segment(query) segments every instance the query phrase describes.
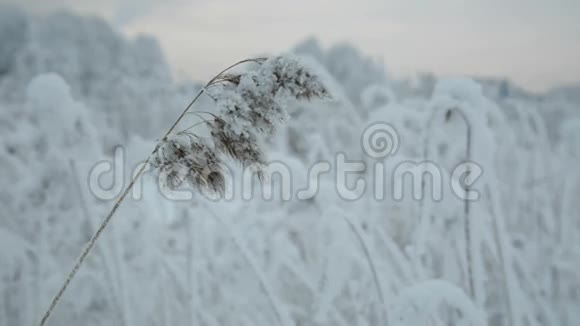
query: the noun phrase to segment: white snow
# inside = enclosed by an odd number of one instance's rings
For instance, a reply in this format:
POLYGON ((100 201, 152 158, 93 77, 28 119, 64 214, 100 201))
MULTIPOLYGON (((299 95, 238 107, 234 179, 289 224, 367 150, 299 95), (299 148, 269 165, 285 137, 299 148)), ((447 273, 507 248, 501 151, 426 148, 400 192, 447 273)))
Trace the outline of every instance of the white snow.
MULTIPOLYGON (((275 174, 254 189, 251 201, 242 199, 241 167, 227 163, 226 171, 234 176, 226 200, 210 200, 195 190, 190 201, 170 201, 162 195, 154 173, 147 173, 139 185, 141 199, 127 198, 65 294, 47 325, 268 325, 378 325, 577 326, 580 322, 580 175, 578 171, 580 111, 580 89, 570 88, 545 94, 529 94, 505 82, 464 78, 440 79, 426 75, 417 84, 389 79, 383 68, 346 43, 325 50, 312 40, 295 48, 288 60, 275 56, 261 66, 253 65, 234 91, 223 86, 207 90, 217 101, 204 97, 193 109, 199 122, 211 112, 226 112, 240 106, 243 112, 229 120, 232 134, 264 137, 264 154, 289 170, 293 197, 285 199, 275 174), (393 199, 393 172, 400 164, 427 160, 437 165, 444 180, 452 178, 454 168, 467 159, 479 164, 484 174, 472 185, 481 198, 469 204, 471 234, 469 250, 464 236, 465 206, 446 182, 441 200, 414 200, 408 187, 402 200, 393 199), (361 147, 362 130, 374 122, 387 122, 398 132, 400 148, 385 160, 367 157, 361 147), (336 159, 339 153, 368 165, 366 170, 344 178, 351 193, 358 179, 368 184, 358 200, 341 199, 337 190, 336 159), (323 102, 291 104, 287 111, 278 109, 289 102, 287 97, 308 97, 307 91, 323 94, 322 85, 328 85, 333 98, 323 102), (375 163, 386 177, 383 200, 374 200, 375 163), (250 130, 249 106, 256 106, 265 113, 259 130, 250 130), (264 103, 250 100, 259 92, 276 92, 275 100, 264 103), (308 182, 319 181, 317 192, 300 198, 294 194, 306 188, 308 182), (308 174, 309 168, 323 161, 332 167, 319 175, 308 174), (466 254, 471 252, 474 292, 470 294, 466 254), (263 190, 274 193, 271 199, 261 198, 263 190), (292 83, 282 92, 280 82, 292 83)), ((94 196, 88 185, 91 168, 103 160, 115 165, 100 179, 105 187, 108 180, 128 180, 203 82, 174 83, 156 40, 146 37, 127 41, 104 21, 62 13, 45 16, 32 16, 0 7, 0 326, 36 325, 84 244, 114 203, 94 196), (116 145, 121 145, 123 162, 114 162, 116 145)), ((182 134, 169 137, 173 144, 191 148, 192 137, 182 134)), ((188 153, 187 160, 209 164, 202 150, 188 153)), ((194 137, 196 143, 212 146, 194 137)))

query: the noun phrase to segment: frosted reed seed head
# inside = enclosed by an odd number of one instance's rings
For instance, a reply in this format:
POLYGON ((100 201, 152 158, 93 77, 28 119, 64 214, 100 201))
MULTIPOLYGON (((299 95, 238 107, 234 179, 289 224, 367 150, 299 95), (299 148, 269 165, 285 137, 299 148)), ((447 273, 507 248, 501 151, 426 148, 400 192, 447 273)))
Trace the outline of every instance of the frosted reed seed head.
POLYGON ((203 139, 190 135, 175 135, 163 140, 160 147, 152 161, 152 165, 160 170, 159 171, 165 178, 165 185, 172 189, 177 189, 182 187, 185 183, 189 183, 192 187, 208 191, 213 193, 222 194, 225 192, 225 180, 223 164, 213 147, 203 139))
POLYGON ((331 98, 330 93, 325 85, 321 81, 318 76, 314 75, 298 57, 291 55, 284 55, 271 58, 263 63, 258 70, 262 76, 270 76, 274 78, 275 90, 278 96, 292 97, 298 100, 327 99, 331 98))
POLYGON ((316 75, 312 74, 298 58, 290 55, 285 55, 259 61, 259 65, 256 69, 248 71, 242 74, 225 74, 217 78, 214 82, 220 84, 213 98, 220 109, 226 123, 233 120, 246 125, 251 125, 253 129, 263 134, 272 135, 289 117, 283 105, 290 100, 330 99, 330 93, 316 75))
MULTIPOLYGON (((282 125, 288 118, 286 111, 281 104, 277 102, 271 92, 263 92, 257 84, 252 87, 243 87, 249 83, 243 80, 243 83, 232 89, 227 87, 221 87, 213 97, 217 105, 220 109, 220 116, 226 124, 233 124, 233 127, 239 131, 244 130, 253 130, 259 133, 269 135, 273 135, 278 127, 282 125)), ((249 76, 243 76, 242 79, 247 79, 249 76)))
POLYGON ((236 130, 232 125, 232 123, 226 123, 222 118, 217 118, 213 121, 209 123, 210 131, 217 149, 239 162, 245 167, 253 167, 259 170, 266 164, 266 161, 260 145, 260 139, 250 130, 236 130))
POLYGON ((210 120, 205 121, 210 131, 211 142, 206 142, 186 131, 163 141, 153 162, 167 178, 167 186, 177 188, 188 181, 192 186, 223 194, 225 182, 222 163, 219 158, 219 154, 224 154, 241 163, 243 167, 253 168, 261 176, 266 160, 262 151, 261 136, 273 134, 289 117, 284 105, 290 101, 320 99, 330 99, 330 94, 319 78, 310 72, 299 59, 293 56, 280 56, 268 59, 246 60, 256 64, 251 70, 237 74, 222 73, 210 82, 204 92, 214 100, 220 112, 210 120))

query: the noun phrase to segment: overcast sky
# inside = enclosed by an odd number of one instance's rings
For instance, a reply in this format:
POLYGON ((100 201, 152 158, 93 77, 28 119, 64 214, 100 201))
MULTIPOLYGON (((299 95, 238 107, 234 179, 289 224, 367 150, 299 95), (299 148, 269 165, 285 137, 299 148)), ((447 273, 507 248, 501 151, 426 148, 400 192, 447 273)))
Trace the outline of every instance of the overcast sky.
POLYGON ((308 37, 316 36, 325 47, 344 40, 354 44, 367 55, 384 60, 389 73, 395 77, 407 77, 419 72, 432 72, 442 75, 505 76, 531 90, 543 90, 556 85, 568 83, 580 83, 580 0, 297 0, 287 1, 265 0, 90 0, 0 0, 4 2, 21 4, 31 10, 43 12, 61 8, 103 16, 129 36, 141 33, 152 34, 158 38, 175 72, 198 79, 206 78, 221 67, 240 58, 258 54, 281 52, 308 37))

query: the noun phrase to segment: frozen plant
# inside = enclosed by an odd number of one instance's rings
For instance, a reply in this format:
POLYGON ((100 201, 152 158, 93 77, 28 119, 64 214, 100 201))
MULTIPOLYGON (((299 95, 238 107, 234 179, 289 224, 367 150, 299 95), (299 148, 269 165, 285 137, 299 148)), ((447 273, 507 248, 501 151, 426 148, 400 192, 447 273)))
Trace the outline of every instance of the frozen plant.
POLYGON ((319 77, 314 74, 296 57, 289 55, 275 57, 243 60, 229 67, 210 80, 184 110, 157 144, 87 244, 42 318, 40 325, 43 326, 94 245, 137 180, 141 177, 150 162, 165 177, 166 186, 176 188, 188 183, 195 188, 222 194, 225 190, 225 181, 222 157, 226 154, 246 167, 252 167, 261 175, 265 161, 260 140, 265 136, 272 135, 278 126, 289 117, 284 107, 289 101, 321 99, 330 99, 330 93, 319 77), (191 128, 175 132, 177 126, 193 105, 204 93, 214 100, 220 111, 216 114, 205 112, 211 117, 202 121, 211 129, 210 137, 204 138, 190 131, 191 128), (233 74, 228 73, 232 68, 247 63, 253 63, 256 67, 245 72, 233 74))

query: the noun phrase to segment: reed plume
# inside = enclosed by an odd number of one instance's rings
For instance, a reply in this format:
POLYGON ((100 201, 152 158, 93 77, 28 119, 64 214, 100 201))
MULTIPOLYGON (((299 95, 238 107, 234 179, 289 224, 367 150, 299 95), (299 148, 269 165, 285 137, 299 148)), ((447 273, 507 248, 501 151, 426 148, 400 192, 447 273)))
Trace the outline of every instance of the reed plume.
POLYGON ((261 175, 266 159, 263 153, 263 137, 271 135, 287 120, 288 114, 285 107, 289 102, 300 100, 330 99, 330 94, 326 86, 298 58, 291 55, 284 55, 271 58, 246 59, 225 69, 209 81, 193 99, 156 145, 154 149, 118 199, 109 213, 84 248, 41 320, 40 326, 44 325, 91 250, 127 195, 144 172, 148 163, 156 168, 156 172, 163 174, 165 185, 175 189, 187 184, 195 188, 221 194, 225 193, 225 182, 223 166, 223 155, 229 156, 246 167, 253 167, 261 175), (176 127, 193 105, 204 93, 216 103, 218 113, 207 113, 211 117, 202 121, 210 128, 210 137, 203 138, 186 129, 175 133, 176 127), (227 73, 233 68, 242 64, 253 64, 253 67, 241 73, 232 74, 227 73))

